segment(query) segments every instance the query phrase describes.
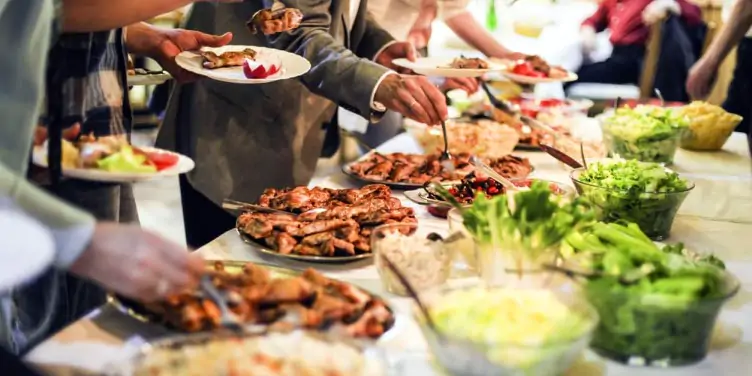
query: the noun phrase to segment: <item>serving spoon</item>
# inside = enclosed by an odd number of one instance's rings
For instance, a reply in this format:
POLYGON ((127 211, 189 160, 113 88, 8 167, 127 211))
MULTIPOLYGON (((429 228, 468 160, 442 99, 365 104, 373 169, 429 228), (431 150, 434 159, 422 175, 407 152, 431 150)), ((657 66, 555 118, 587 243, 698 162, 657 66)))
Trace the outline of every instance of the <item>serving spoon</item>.
POLYGON ((440 162, 442 166, 446 171, 451 173, 455 170, 455 166, 450 153, 449 154, 448 138, 447 133, 446 124, 443 119, 441 122, 442 133, 444 141, 444 149, 440 157, 440 162))
POLYGON ((502 184, 507 190, 512 191, 520 191, 527 190, 527 187, 521 187, 517 186, 512 182, 498 173, 476 156, 472 156, 470 160, 473 165, 477 168, 481 170, 484 174, 502 184))
POLYGON ((583 165, 573 158, 565 153, 559 150, 552 146, 544 144, 540 144, 539 147, 540 149, 559 161, 567 165, 572 168, 576 169, 584 167, 583 165))

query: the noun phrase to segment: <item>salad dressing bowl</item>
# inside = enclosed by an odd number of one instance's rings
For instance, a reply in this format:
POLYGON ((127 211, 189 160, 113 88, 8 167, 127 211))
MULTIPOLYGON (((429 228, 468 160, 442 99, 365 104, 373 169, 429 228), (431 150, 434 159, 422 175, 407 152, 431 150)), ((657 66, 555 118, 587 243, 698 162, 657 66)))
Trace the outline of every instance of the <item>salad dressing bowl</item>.
POLYGON ((586 198, 594 207, 597 219, 606 222, 626 221, 636 223, 645 234, 653 240, 659 241, 668 238, 671 229, 676 215, 683 202, 696 185, 689 180, 685 189, 671 192, 648 192, 632 190, 617 190, 607 188, 580 180, 580 176, 586 169, 582 168, 571 171, 570 177, 574 184, 576 189, 580 196, 586 198))

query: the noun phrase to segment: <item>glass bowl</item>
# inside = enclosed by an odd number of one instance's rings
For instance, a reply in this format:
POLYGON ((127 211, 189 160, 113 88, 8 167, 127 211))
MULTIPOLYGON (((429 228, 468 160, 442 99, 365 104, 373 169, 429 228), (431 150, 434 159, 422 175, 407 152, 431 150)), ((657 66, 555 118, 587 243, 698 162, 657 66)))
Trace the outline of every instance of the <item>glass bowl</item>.
POLYGON ((398 268, 411 284, 418 291, 442 285, 447 281, 451 272, 452 253, 450 249, 455 247, 446 243, 428 228, 420 227, 414 223, 398 223, 378 226, 373 231, 371 235, 371 245, 375 260, 376 269, 386 290, 393 294, 405 296, 409 294, 405 287, 386 265, 383 261, 383 257, 387 257, 398 268))
MULTIPOLYGON (((504 124, 488 120, 480 120, 473 122, 450 121, 446 122, 447 133, 449 141, 449 149, 454 153, 469 153, 480 157, 495 158, 500 158, 512 153, 519 141, 519 135, 516 130, 504 124)), ((405 129, 418 143, 423 150, 427 153, 443 150, 443 135, 440 127, 430 126, 407 119, 404 124, 405 129)))
POLYGON ((623 220, 636 223, 645 234, 653 240, 662 240, 668 237, 675 217, 685 198, 695 187, 694 183, 690 182, 685 190, 674 192, 648 192, 618 191, 579 181, 579 176, 585 169, 576 169, 571 172, 570 176, 579 194, 588 200, 594 205, 597 219, 606 222, 612 222, 623 220))
POLYGON ((604 118, 601 123, 603 135, 603 140, 608 152, 608 157, 617 157, 625 159, 633 159, 644 162, 653 162, 668 165, 673 164, 675 154, 678 149, 681 140, 687 129, 677 128, 673 133, 652 137, 643 137, 636 140, 628 140, 611 131, 607 118, 604 118))
MULTIPOLYGON (((576 313, 583 321, 577 323, 583 327, 578 333, 560 338, 542 341, 529 335, 520 335, 520 339, 511 339, 506 335, 500 334, 498 339, 492 338, 489 330, 467 327, 460 323, 445 324, 463 328, 439 335, 426 325, 419 312, 414 309, 414 315, 422 331, 436 362, 448 375, 467 376, 484 376, 489 375, 512 376, 555 376, 563 374, 574 362, 588 345, 598 320, 597 312, 583 297, 578 291, 527 289, 506 289, 517 294, 549 292, 568 309, 576 313)), ((467 283, 463 286, 444 287, 421 293, 421 298, 429 308, 443 299, 453 299, 452 293, 469 289, 495 290, 500 288, 479 287, 467 283)), ((490 316, 496 320, 504 321, 513 316, 501 314, 490 316)), ((560 335, 565 328, 554 332, 560 335)), ((547 312, 541 312, 541 321, 543 316, 547 312)))
POLYGON ((450 233, 460 232, 465 236, 456 242, 453 249, 458 259, 466 265, 469 271, 477 273, 478 267, 478 263, 475 244, 470 233, 467 230, 464 225, 462 214, 455 208, 451 208, 447 215, 450 233))
POLYGON ((598 294, 585 288, 588 299, 598 311, 601 320, 593 336, 591 348, 599 354, 616 361, 631 365, 664 367, 686 365, 698 362, 706 356, 714 327, 719 313, 723 305, 738 292, 741 283, 731 274, 725 271, 723 296, 696 301, 690 304, 679 302, 671 296, 665 297, 658 295, 640 295, 609 291, 609 294, 598 294))

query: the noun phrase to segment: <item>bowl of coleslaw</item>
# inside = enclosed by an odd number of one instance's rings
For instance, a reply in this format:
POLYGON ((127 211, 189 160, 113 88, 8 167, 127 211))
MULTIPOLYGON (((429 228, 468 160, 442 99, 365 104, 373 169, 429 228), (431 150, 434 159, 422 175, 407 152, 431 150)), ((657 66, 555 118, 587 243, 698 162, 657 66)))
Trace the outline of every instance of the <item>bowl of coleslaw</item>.
MULTIPOLYGON (((514 129, 506 125, 490 120, 479 120, 471 123, 467 122, 449 121, 446 124, 449 146, 453 153, 469 153, 480 157, 495 158, 500 158, 512 153, 519 141, 519 133, 514 129)), ((407 131, 418 143, 425 153, 432 153, 438 150, 443 150, 444 142, 441 128, 429 126, 406 119, 404 126, 407 131)))
POLYGON ((464 283, 432 290, 421 293, 421 298, 427 305, 432 318, 441 334, 437 334, 425 324, 417 311, 415 315, 437 363, 450 375, 554 376, 563 374, 573 363, 588 345, 598 321, 598 314, 578 289, 503 288, 478 286, 471 283, 464 283), (458 343, 476 350, 485 361, 468 362, 464 352, 451 351, 458 343))

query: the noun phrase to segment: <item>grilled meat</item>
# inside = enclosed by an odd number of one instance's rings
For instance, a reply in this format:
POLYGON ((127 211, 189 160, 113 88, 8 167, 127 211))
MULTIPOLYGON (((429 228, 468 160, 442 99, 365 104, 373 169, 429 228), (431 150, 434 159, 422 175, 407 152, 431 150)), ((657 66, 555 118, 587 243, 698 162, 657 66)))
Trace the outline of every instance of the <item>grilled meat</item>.
POLYGON ((204 60, 202 64, 204 68, 213 69, 228 67, 242 66, 245 59, 249 59, 254 60, 257 52, 249 47, 241 51, 228 51, 218 55, 211 51, 202 51, 201 54, 204 60))
POLYGON ((484 60, 479 58, 456 58, 450 63, 450 68, 459 69, 488 69, 489 67, 488 63, 484 60))

